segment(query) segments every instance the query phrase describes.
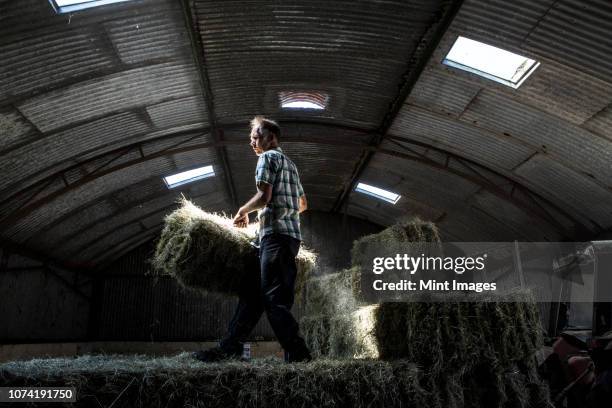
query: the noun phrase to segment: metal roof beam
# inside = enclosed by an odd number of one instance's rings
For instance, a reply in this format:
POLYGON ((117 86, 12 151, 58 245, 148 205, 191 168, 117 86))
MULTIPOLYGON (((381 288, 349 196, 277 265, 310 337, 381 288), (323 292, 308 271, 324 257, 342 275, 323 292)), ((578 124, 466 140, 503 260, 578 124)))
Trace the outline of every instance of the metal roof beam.
POLYGON ((409 63, 407 72, 402 76, 403 80, 400 86, 400 90, 391 103, 379 127, 370 141, 369 145, 370 149, 365 149, 358 161, 349 179, 345 184, 333 207, 332 211, 337 212, 341 210, 357 181, 373 157, 373 153, 372 148, 377 148, 382 143, 405 101, 409 95, 424 69, 427 63, 442 39, 449 26, 462 5, 463 0, 451 0, 449 5, 440 13, 437 20, 432 22, 429 28, 422 36, 414 53, 417 54, 421 48, 424 48, 423 53, 416 60, 409 63))
MULTIPOLYGON (((168 150, 167 148, 152 154, 119 164, 115 167, 107 168, 96 173, 87 175, 67 186, 52 193, 45 197, 26 206, 20 208, 0 221, 0 226, 5 228, 15 223, 21 218, 26 216, 32 212, 71 190, 79 187, 107 174, 153 159, 167 155, 191 151, 214 146, 214 143, 205 143, 184 147, 179 147, 168 150)), ((514 194, 509 193, 489 182, 484 182, 483 178, 475 176, 472 172, 463 172, 450 168, 445 164, 438 163, 429 158, 368 146, 367 151, 373 154, 377 152, 419 162, 436 168, 440 170, 450 172, 481 186, 489 191, 514 204, 531 214, 536 214, 550 222, 549 215, 542 214, 540 209, 531 206, 517 199, 514 194)), ((580 235, 589 230, 572 216, 548 200, 541 197, 515 181, 492 170, 482 166, 465 158, 424 143, 393 137, 403 142, 423 147, 440 152, 449 157, 478 168, 482 168, 506 180, 521 191, 528 192, 530 196, 536 196, 541 201, 553 208, 583 230, 580 235)), ((566 229, 556 222, 556 226, 560 229, 563 234, 567 234, 566 229)), ((221 144, 241 144, 241 141, 226 141, 221 144)), ((326 139, 320 139, 319 143, 326 143, 326 139)), ((360 148, 356 143, 354 148, 360 148)))
MULTIPOLYGON (((183 11, 186 27, 189 35, 192 52, 199 74, 203 96, 205 100, 213 140, 216 144, 223 139, 223 132, 218 126, 214 105, 214 98, 210 84, 210 79, 208 73, 208 69, 203 45, 199 29, 196 25, 197 21, 193 14, 191 5, 194 2, 187 0, 180 0, 183 11)), ((233 180, 225 147, 221 145, 217 145, 216 150, 223 168, 226 188, 232 205, 234 206, 234 210, 238 210, 238 203, 233 180)))

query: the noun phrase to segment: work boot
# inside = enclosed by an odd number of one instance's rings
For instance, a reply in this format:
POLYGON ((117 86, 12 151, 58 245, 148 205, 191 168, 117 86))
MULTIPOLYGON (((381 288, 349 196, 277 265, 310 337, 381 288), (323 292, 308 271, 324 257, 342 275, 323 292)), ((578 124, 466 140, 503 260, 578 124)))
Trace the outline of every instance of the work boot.
POLYGON ((218 362, 226 360, 235 359, 239 359, 242 357, 242 353, 238 351, 228 351, 220 347, 214 347, 207 350, 200 350, 192 353, 193 358, 203 362, 218 362))

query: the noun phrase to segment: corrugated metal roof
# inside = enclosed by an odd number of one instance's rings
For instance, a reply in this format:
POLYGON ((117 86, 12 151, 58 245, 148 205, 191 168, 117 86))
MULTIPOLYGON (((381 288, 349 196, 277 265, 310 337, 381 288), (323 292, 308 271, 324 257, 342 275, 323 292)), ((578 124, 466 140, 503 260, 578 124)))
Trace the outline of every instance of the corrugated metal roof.
POLYGON ((2 57, 0 80, 0 100, 13 96, 25 94, 30 91, 51 86, 75 77, 96 71, 101 71, 113 67, 113 60, 110 54, 100 47, 101 38, 94 31, 94 27, 88 29, 72 30, 50 31, 43 37, 27 38, 23 40, 4 45, 0 49, 2 57))
POLYGON ((126 110, 167 101, 173 98, 182 98, 198 93, 198 88, 195 70, 192 66, 174 63, 163 63, 140 68, 135 68, 116 74, 112 74, 100 79, 96 79, 79 83, 58 91, 50 92, 30 99, 18 105, 19 109, 42 131, 50 131, 70 124, 93 119, 121 110, 126 110), (61 115, 56 114, 61 111, 61 115))
POLYGON ((201 96, 194 96, 183 99, 175 100, 154 105, 150 105, 146 109, 154 125, 161 129, 165 128, 182 126, 196 123, 204 126, 208 126, 208 121, 205 104, 201 96))
MULTIPOLYGON (((0 190, 8 187, 8 183, 17 180, 21 177, 31 176, 43 170, 90 151, 119 142, 134 135, 146 133, 150 128, 143 118, 133 113, 123 113, 98 120, 60 132, 54 133, 0 156, 5 174, 0 183, 0 190)), ((29 178, 28 182, 35 182, 38 178, 29 178)))
POLYGON ((560 118, 534 109, 498 94, 484 91, 473 102, 461 118, 468 122, 478 123, 478 127, 489 129, 498 134, 507 134, 532 146, 534 151, 542 151, 550 154, 552 160, 556 160, 577 171, 591 175, 596 179, 612 187, 612 142, 572 124, 560 118))
POLYGON ((594 133, 605 137, 609 140, 612 140, 612 105, 608 105, 608 106, 587 120, 582 126, 587 129, 594 133))
POLYGON ((19 144, 28 142, 36 138, 37 134, 34 129, 19 113, 16 109, 9 108, 4 110, 0 111, 0 133, 2 136, 0 139, 0 152, 19 144))
POLYGON ((472 199, 474 204, 489 214, 493 215, 499 220, 503 220, 506 229, 510 229, 514 236, 511 240, 521 240, 541 242, 544 241, 557 241, 562 238, 559 233, 555 233, 553 228, 538 217, 526 213, 514 205, 484 190, 482 190, 473 195, 472 199))
POLYGON ((433 112, 411 105, 405 105, 401 110, 390 131, 391 135, 396 135, 409 140, 417 140, 453 152, 494 169, 507 170, 511 169, 529 157, 535 150, 502 135, 493 134, 470 123, 458 121, 445 115, 433 112))
POLYGON ((182 23, 182 14, 178 2, 174 2, 175 6, 167 9, 155 10, 148 13, 140 13, 126 18, 116 19, 104 25, 121 61, 125 64, 134 64, 145 61, 166 58, 189 58, 190 52, 189 38, 182 23))
POLYGON ((612 19, 612 6, 608 0, 565 0, 554 2, 543 17, 524 40, 525 48, 539 54, 561 62, 582 72, 589 73, 605 81, 609 82, 612 75, 612 57, 609 52, 612 47, 612 27, 609 23, 612 19))
MULTIPOLYGON (((415 105, 445 113, 456 117, 460 116, 466 107, 481 89, 480 84, 470 82, 463 80, 459 77, 442 71, 430 69, 423 73, 412 92, 411 92, 407 101, 408 105, 415 105)), ((401 115, 395 123, 401 122, 401 115)))
POLYGON ((45 228, 39 229, 40 233, 32 236, 27 242, 32 244, 35 247, 44 247, 46 245, 52 248, 65 243, 65 238, 69 237, 94 223, 104 219, 117 211, 115 205, 107 200, 99 199, 79 211, 75 211, 59 223, 53 225, 49 228, 45 228))
POLYGON ((549 159, 543 155, 537 155, 516 169, 516 173, 522 177, 544 194, 553 200, 558 200, 571 206, 577 212, 589 217, 593 223, 605 228, 612 227, 612 207, 610 203, 612 199, 612 192, 604 189, 586 178, 549 159))
MULTIPOLYGON (((153 160, 135 165, 100 177, 91 182, 71 190, 44 206, 37 209, 26 217, 20 220, 5 232, 8 236, 18 242, 22 241, 42 227, 72 210, 80 203, 92 201, 105 194, 153 177, 167 174, 175 168, 173 163, 167 158, 162 157, 153 160)), ((160 178, 158 183, 163 183, 160 178)))
POLYGON ((381 128, 411 69, 422 55, 433 24, 450 1, 326 2, 318 1, 194 1, 185 3, 194 17, 196 44, 192 44, 181 3, 170 0, 136 0, 68 15, 55 15, 47 2, 36 0, 0 1, 0 81, 0 149, 12 149, 1 156, 0 191, 11 200, 0 204, 3 237, 49 249, 45 242, 71 237, 63 250, 70 251, 96 241, 86 257, 101 260, 121 254, 158 231, 161 215, 135 205, 170 201, 179 191, 166 191, 160 175, 201 164, 214 164, 219 177, 183 189, 208 206, 230 209, 225 182, 231 180, 241 202, 254 192, 253 173, 256 159, 248 145, 248 120, 255 114, 268 114, 283 126, 282 147, 297 164, 312 209, 333 209, 364 151, 378 152, 362 174, 376 184, 397 188, 405 199, 392 209, 351 192, 348 211, 386 224, 403 215, 415 213, 438 218, 446 236, 464 239, 504 237, 555 239, 585 224, 592 232, 610 226, 612 126, 609 106, 612 100, 610 21, 612 8, 601 0, 534 1, 466 0, 393 123, 389 137, 374 148, 367 147, 381 128), (543 64, 517 91, 440 64, 458 34, 535 58, 543 64), (292 111, 279 108, 279 91, 327 92, 329 106, 323 111, 292 111), (74 189, 65 188, 114 157, 115 171, 74 189), (216 149, 226 149, 229 174, 224 174, 224 160, 216 149), (183 150, 149 160, 170 147, 183 150), (4 218, 27 207, 20 219, 4 218), (90 214, 101 199, 100 217, 90 214), (204 65, 195 65, 194 49, 204 65), (53 191, 66 193, 47 199, 53 191))
MULTIPOLYGON (((349 3, 313 1, 307 3, 296 1, 284 2, 196 1, 194 7, 206 59, 218 117, 221 123, 233 123, 247 120, 254 114, 263 112, 262 85, 270 86, 268 104, 274 103, 274 90, 305 90, 325 91, 330 94, 329 111, 323 114, 333 117, 335 122, 355 124, 367 129, 377 127, 394 95, 394 90, 418 41, 439 10, 441 2, 423 1, 375 3, 363 2, 357 7, 349 7, 349 3)), ((279 120, 283 120, 283 113, 277 109, 273 112, 279 120)))

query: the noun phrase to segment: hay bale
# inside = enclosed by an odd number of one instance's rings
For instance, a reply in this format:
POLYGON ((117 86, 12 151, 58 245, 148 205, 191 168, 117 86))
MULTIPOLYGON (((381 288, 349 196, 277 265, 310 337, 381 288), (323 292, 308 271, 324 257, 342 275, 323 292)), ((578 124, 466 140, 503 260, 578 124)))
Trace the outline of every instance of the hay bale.
POLYGON ((456 374, 434 375, 405 360, 387 361, 359 360, 320 360, 309 363, 287 364, 277 359, 255 359, 248 363, 236 361, 203 364, 190 357, 188 352, 169 357, 155 357, 140 355, 119 355, 81 356, 74 358, 39 359, 28 361, 0 364, 0 386, 72 386, 76 388, 77 401, 72 407, 110 406, 155 408, 166 407, 205 406, 209 408, 242 407, 388 407, 392 406, 441 408, 452 407, 479 408, 502 407, 506 408, 551 407, 546 388, 538 379, 533 368, 513 367, 510 371, 484 365, 469 375, 456 374))
POLYGON ((536 305, 528 293, 516 293, 508 295, 485 299, 481 296, 473 296, 466 302, 453 301, 421 302, 391 302, 362 307, 354 314, 355 330, 357 341, 363 344, 363 353, 358 357, 387 359, 406 358, 433 371, 448 369, 466 370, 476 362, 486 360, 504 367, 531 360, 542 343, 542 333, 536 305))
POLYGON ((167 407, 204 406, 208 408, 246 407, 344 407, 403 406, 421 406, 427 394, 419 385, 420 374, 413 364, 406 362, 383 362, 348 360, 341 361, 321 360, 306 364, 287 364, 278 359, 257 359, 247 363, 237 361, 203 364, 184 353, 173 357, 152 358, 147 356, 82 356, 77 358, 45 359, 0 365, 0 383, 4 386, 76 386, 77 401, 74 407, 109 406, 123 390, 120 400, 113 406, 154 408, 167 407))
POLYGON ((357 302, 353 295, 354 269, 350 268, 336 273, 310 278, 305 283, 304 311, 306 315, 333 314, 351 312, 357 308, 357 302))
POLYGON ((306 342, 313 357, 318 358, 324 357, 343 358, 353 358, 357 351, 357 344, 355 340, 354 330, 354 326, 351 313, 337 315, 327 314, 313 315, 305 316, 300 319, 300 331, 306 342))
MULTIPOLYGON (((205 212, 183 197, 180 208, 165 217, 165 226, 158 241, 152 263, 156 274, 172 276, 184 287, 233 295, 237 294, 246 273, 259 273, 259 259, 255 248, 250 244, 256 235, 256 225, 246 229, 233 228, 231 219, 221 215, 205 212)), ((316 255, 302 246, 296 259, 298 271, 296 279, 296 292, 301 291, 304 282, 315 266, 316 255)))
POLYGON ((300 321, 300 330, 313 356, 318 357, 327 356, 337 358, 352 358, 356 352, 356 347, 352 312, 356 310, 358 304, 353 295, 352 284, 352 270, 348 269, 337 273, 311 278, 306 282, 305 291, 304 314, 300 321))
MULTIPOLYGON (((433 222, 425 221, 418 217, 414 217, 400 221, 378 233, 365 236, 354 241, 351 253, 353 266, 358 266, 367 261, 364 257, 373 251, 377 252, 382 248, 394 248, 399 245, 404 245, 408 243, 434 243, 438 244, 441 242, 438 228, 433 222)), ((432 245, 425 245, 422 249, 431 251, 432 245)), ((412 248, 419 253, 419 249, 418 245, 412 248)))
MULTIPOLYGON (((372 296, 370 289, 377 275, 362 272, 369 269, 373 258, 383 256, 393 256, 400 253, 415 256, 419 256, 424 253, 433 256, 441 254, 441 243, 438 229, 434 223, 423 220, 417 217, 413 217, 401 221, 375 234, 368 235, 354 241, 351 253, 353 280, 352 286, 354 291, 354 296, 361 301, 375 302, 368 295, 372 296)), ((389 280, 395 276, 399 279, 403 278, 398 271, 389 271, 385 274, 389 280)))

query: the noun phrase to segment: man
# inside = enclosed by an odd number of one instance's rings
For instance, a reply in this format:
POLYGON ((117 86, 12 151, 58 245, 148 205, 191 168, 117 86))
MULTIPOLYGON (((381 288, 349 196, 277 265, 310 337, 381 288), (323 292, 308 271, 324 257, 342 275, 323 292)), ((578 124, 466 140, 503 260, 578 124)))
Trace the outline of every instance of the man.
POLYGON ((250 144, 255 153, 259 157, 255 174, 257 193, 245 204, 239 210, 234 219, 234 226, 244 227, 249 223, 248 214, 259 209, 259 244, 260 271, 254 271, 243 284, 239 296, 239 304, 231 321, 227 333, 216 348, 194 353, 194 357, 202 361, 217 361, 242 355, 243 344, 265 310, 269 321, 279 342, 285 351, 285 360, 289 362, 309 361, 311 357, 308 349, 299 333, 299 326, 290 311, 294 301, 294 285, 297 271, 295 261, 301 241, 299 214, 307 209, 307 202, 295 164, 285 155, 279 146, 280 128, 274 121, 256 116, 251 123, 250 144))

